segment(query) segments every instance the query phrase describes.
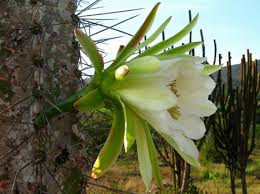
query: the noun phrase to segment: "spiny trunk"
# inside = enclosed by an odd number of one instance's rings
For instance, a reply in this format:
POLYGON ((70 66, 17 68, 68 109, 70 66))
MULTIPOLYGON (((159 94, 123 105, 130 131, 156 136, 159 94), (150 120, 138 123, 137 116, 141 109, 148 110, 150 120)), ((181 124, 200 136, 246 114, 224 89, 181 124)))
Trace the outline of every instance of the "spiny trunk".
POLYGON ((47 193, 56 193, 60 190, 56 184, 60 184, 55 177, 56 175, 63 176, 63 172, 59 167, 56 160, 58 154, 68 152, 67 155, 74 157, 73 149, 69 146, 72 144, 72 125, 77 122, 75 114, 67 115, 63 115, 54 122, 48 121, 47 127, 36 131, 31 124, 35 115, 40 112, 51 106, 56 102, 70 95, 79 88, 79 79, 76 75, 77 71, 77 55, 78 51, 73 42, 73 28, 71 18, 76 9, 76 0, 64 0, 60 1, 54 0, 41 1, 37 0, 1 0, 0 5, 0 120, 0 183, 6 183, 6 188, 0 188, 2 192, 9 193, 15 178, 14 191, 21 193, 32 193, 47 190, 47 193))

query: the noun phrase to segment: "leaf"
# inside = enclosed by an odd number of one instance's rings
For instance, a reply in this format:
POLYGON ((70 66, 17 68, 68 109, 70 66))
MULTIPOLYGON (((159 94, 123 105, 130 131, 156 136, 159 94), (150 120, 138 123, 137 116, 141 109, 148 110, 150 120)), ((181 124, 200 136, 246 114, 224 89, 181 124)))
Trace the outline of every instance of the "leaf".
POLYGON ((163 52, 163 54, 186 54, 184 53, 188 52, 196 47, 200 46, 203 43, 201 42, 191 42, 193 43, 189 43, 178 47, 176 47, 167 51, 163 52))
POLYGON ((180 40, 184 37, 190 32, 197 22, 198 18, 198 15, 196 15, 196 16, 189 24, 176 34, 168 39, 164 41, 158 43, 150 48, 139 55, 139 57, 149 55, 153 55, 158 53, 171 46, 180 40))
POLYGON ((163 31, 169 23, 171 19, 171 17, 170 17, 168 18, 167 18, 165 22, 152 34, 149 38, 142 43, 137 46, 135 50, 135 51, 139 50, 153 42, 163 31))
POLYGON ((72 168, 70 171, 70 173, 65 179, 63 183, 64 187, 64 189, 63 189, 66 194, 80 194, 81 192, 81 183, 83 176, 79 168, 72 168))
POLYGON ((105 106, 104 101, 104 99, 102 95, 99 90, 100 89, 94 89, 82 97, 74 103, 74 108, 81 112, 90 112, 104 107, 105 106))
POLYGON ((153 8, 147 17, 144 22, 136 33, 133 37, 128 43, 125 47, 119 54, 115 60, 107 69, 107 71, 111 70, 112 68, 114 69, 120 66, 121 63, 125 61, 128 57, 134 53, 135 49, 135 48, 139 43, 141 40, 149 30, 151 26, 152 25, 157 11, 160 4, 161 3, 157 3, 153 8))
POLYGON ((125 152, 127 153, 133 144, 135 140, 134 130, 137 126, 136 125, 136 117, 135 113, 131 110, 129 108, 125 107, 126 113, 127 122, 127 126, 125 130, 124 139, 124 144, 125 152))
POLYGON ((98 50, 98 49, 93 41, 85 34, 79 29, 75 29, 74 32, 76 37, 78 41, 82 47, 86 54, 89 58, 98 74, 100 75, 104 67, 104 62, 102 57, 98 50))
POLYGON ((111 129, 107 139, 95 162, 92 169, 92 174, 90 175, 94 178, 97 178, 107 171, 114 163, 118 157, 120 153, 123 144, 124 136, 125 122, 123 106, 117 105, 114 107, 113 116, 113 121, 111 129))
POLYGON ((147 190, 150 188, 153 174, 152 166, 149 154, 149 150, 146 137, 145 130, 142 122, 140 119, 137 121, 137 125, 135 129, 135 134, 137 146, 138 159, 139 163, 139 167, 141 175, 147 190))
POLYGON ((204 67, 202 73, 205 75, 210 75, 221 69, 222 65, 204 65, 204 67))
POLYGON ((146 136, 150 159, 152 166, 153 175, 159 187, 163 188, 163 184, 161 178, 160 172, 158 159, 157 156, 157 152, 151 135, 149 127, 146 123, 144 128, 146 136))

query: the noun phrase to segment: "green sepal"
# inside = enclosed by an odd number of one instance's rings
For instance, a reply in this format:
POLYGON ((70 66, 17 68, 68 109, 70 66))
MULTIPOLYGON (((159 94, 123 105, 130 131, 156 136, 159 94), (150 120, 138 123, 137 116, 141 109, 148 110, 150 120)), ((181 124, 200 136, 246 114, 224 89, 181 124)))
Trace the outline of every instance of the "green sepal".
POLYGON ((136 47, 135 51, 139 50, 153 42, 163 31, 169 23, 172 17, 168 17, 170 18, 167 18, 163 24, 152 34, 149 38, 140 44, 136 47))
POLYGON ((82 112, 89 112, 94 111, 101 108, 105 106, 104 99, 104 98, 101 93, 99 89, 97 88, 95 89, 94 89, 82 97, 74 103, 74 108, 79 111, 82 112))
POLYGON ((124 45, 120 45, 119 49, 118 49, 116 57, 118 57, 122 51, 125 47, 124 45))
POLYGON ((108 116, 111 116, 111 118, 113 114, 111 110, 112 109, 105 108, 102 108, 98 109, 98 111, 108 116))
POLYGON ((204 65, 202 73, 205 75, 210 75, 214 73, 222 68, 222 65, 204 65))
POLYGON ((113 119, 112 126, 107 139, 96 160, 93 166, 91 175, 93 178, 97 178, 107 171, 114 163, 118 157, 120 153, 123 144, 125 127, 124 107, 123 107, 119 104, 115 104, 113 112, 113 119))
POLYGON ((127 153, 133 144, 135 140, 135 137, 134 130, 136 127, 136 122, 137 122, 135 113, 130 109, 127 107, 125 107, 126 112, 127 126, 125 130, 124 139, 124 148, 126 153, 127 153))
POLYGON ((56 105, 59 109, 59 110, 54 107, 51 107, 46 110, 44 114, 39 112, 33 120, 33 125, 35 129, 39 129, 47 125, 46 119, 49 120, 52 118, 56 117, 61 114, 67 112, 74 112, 75 110, 74 106, 73 106, 76 101, 89 92, 93 90, 92 84, 90 84, 86 86, 79 91, 75 93, 71 96, 60 102, 56 105))
POLYGON ((193 49, 201 45, 203 43, 201 42, 192 42, 178 47, 176 47, 164 52, 163 54, 186 54, 184 53, 188 52, 193 49))
POLYGON ((119 53, 117 57, 114 61, 107 69, 108 72, 111 68, 115 69, 121 65, 127 58, 135 52, 135 49, 136 47, 145 35, 149 30, 152 25, 157 11, 160 4, 161 3, 157 3, 153 8, 147 17, 144 22, 136 33, 133 37, 128 43, 123 50, 119 53))
POLYGON ((78 41, 82 47, 85 53, 89 58, 95 69, 96 73, 100 76, 104 67, 104 62, 102 57, 97 48, 95 43, 85 34, 79 29, 75 29, 74 32, 76 37, 78 41))
POLYGON ((161 66, 160 64, 160 60, 153 56, 143 56, 145 57, 135 58, 130 61, 125 63, 125 64, 118 67, 115 71, 115 76, 116 80, 122 80, 126 79, 129 75, 144 74, 150 73, 154 73, 159 71, 161 66))
POLYGON ((126 63, 129 68, 131 76, 132 75, 137 74, 150 73, 154 73, 160 70, 160 60, 153 56, 143 56, 145 57, 136 58, 126 63))
POLYGON ((144 124, 144 128, 146 136, 147 142, 149 153, 150 159, 152 166, 153 175, 156 181, 157 185, 161 188, 163 188, 163 185, 160 173, 159 164, 157 156, 157 152, 153 141, 151 133, 149 127, 145 122, 144 124))
POLYGON ((148 191, 150 188, 152 180, 153 175, 153 171, 152 164, 150 159, 150 155, 148 145, 144 127, 143 122, 145 121, 138 119, 136 123, 135 132, 136 141, 137 147, 138 160, 139 164, 139 169, 144 183, 146 187, 146 191, 148 191))
POLYGON ((157 11, 160 4, 161 3, 157 3, 153 8, 152 11, 151 11, 142 25, 134 36, 130 41, 128 45, 127 46, 127 47, 130 46, 130 48, 135 48, 139 43, 145 35, 148 32, 152 25, 157 11))
POLYGON ((189 55, 179 54, 165 54, 163 53, 159 55, 154 55, 157 59, 162 60, 168 60, 177 59, 177 60, 182 58, 186 60, 197 61, 206 61, 206 58, 205 57, 201 57, 189 55))
POLYGON ((176 34, 168 39, 158 43, 142 53, 139 56, 153 55, 158 53, 171 46, 180 40, 184 37, 190 32, 197 22, 198 18, 198 15, 196 15, 196 16, 189 24, 176 34))

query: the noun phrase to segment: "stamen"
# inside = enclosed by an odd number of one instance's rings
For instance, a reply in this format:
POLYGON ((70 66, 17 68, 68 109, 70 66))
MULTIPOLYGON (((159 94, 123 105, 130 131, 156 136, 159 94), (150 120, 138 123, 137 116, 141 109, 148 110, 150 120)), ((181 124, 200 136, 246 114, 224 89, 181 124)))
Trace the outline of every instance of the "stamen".
POLYGON ((173 82, 169 84, 171 90, 178 98, 180 95, 177 90, 176 81, 175 79, 173 82))
POLYGON ((173 119, 178 120, 180 118, 181 114, 180 110, 178 109, 181 109, 177 106, 176 106, 172 108, 168 110, 168 111, 173 119))

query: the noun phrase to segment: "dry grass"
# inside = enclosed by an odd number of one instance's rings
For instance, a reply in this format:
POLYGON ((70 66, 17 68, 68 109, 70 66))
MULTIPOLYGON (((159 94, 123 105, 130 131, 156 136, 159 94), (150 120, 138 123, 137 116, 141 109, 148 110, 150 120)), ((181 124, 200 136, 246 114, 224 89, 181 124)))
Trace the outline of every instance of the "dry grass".
MULTIPOLYGON (((137 162, 135 161, 120 161, 100 179, 95 183, 98 183, 114 189, 124 190, 125 191, 137 193, 145 193, 145 188, 140 175, 137 162)), ((201 169, 192 169, 192 177, 196 186, 201 190, 213 194, 230 194, 229 181, 228 171, 223 164, 206 163, 201 169)), ((248 194, 260 194, 260 155, 254 155, 256 161, 249 162, 248 171, 247 182, 248 186, 248 194)), ((164 184, 172 184, 173 180, 172 181, 171 171, 169 167, 162 167, 161 170, 164 184)), ((114 192, 110 192, 105 189, 100 188, 91 186, 88 190, 88 193, 105 193, 116 193, 114 192)), ((237 178, 236 186, 238 194, 242 193, 241 188, 240 180, 237 178)), ((155 193, 157 187, 153 184, 152 188, 150 192, 155 193)), ((171 191, 162 193, 173 193, 172 189, 171 191)))
MULTIPOLYGON (((140 175, 138 167, 138 164, 136 160, 121 160, 114 165, 105 175, 95 182, 100 184, 111 188, 116 189, 122 190, 134 193, 145 193, 145 188, 140 175)), ((194 183, 200 190, 205 191, 209 194, 230 194, 230 184, 228 170, 226 169, 224 164, 218 164, 207 162, 202 164, 202 168, 198 169, 192 169, 191 173, 194 183)), ((247 170, 247 186, 249 194, 260 194, 260 124, 258 128, 257 142, 257 146, 255 152, 251 155, 247 170)), ((164 184, 171 184, 173 183, 171 171, 169 167, 161 167, 161 173, 163 180, 164 184)), ((104 194, 115 193, 115 192, 100 188, 92 186, 88 188, 87 193, 100 194, 104 194)), ((238 175, 236 183, 236 190, 237 194, 241 194, 241 184, 238 175)), ((156 193, 156 187, 154 183, 149 193, 156 193)), ((160 193, 167 194, 174 194, 173 190, 167 190, 160 193)))

